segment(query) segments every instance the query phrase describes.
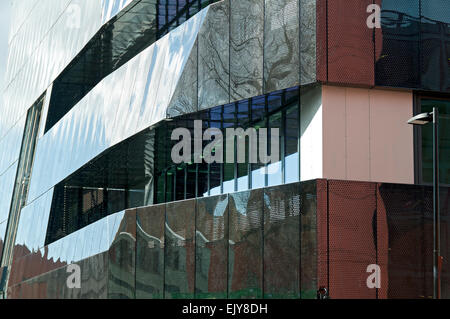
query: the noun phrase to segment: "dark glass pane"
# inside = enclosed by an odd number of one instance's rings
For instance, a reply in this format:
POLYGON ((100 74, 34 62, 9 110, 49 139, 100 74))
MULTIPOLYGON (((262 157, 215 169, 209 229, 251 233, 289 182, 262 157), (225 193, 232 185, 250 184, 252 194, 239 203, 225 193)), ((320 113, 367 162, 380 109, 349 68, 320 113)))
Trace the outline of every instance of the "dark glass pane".
POLYGON ((155 197, 155 204, 164 203, 165 201, 165 174, 161 174, 156 176, 155 189, 156 196, 155 197))
POLYGON ((450 92, 450 8, 449 4, 444 1, 433 1, 421 0, 421 49, 422 53, 421 80, 423 89, 447 92, 450 92))
POLYGON ((196 198, 196 185, 197 177, 196 173, 197 165, 192 163, 187 165, 187 176, 186 195, 186 199, 196 198))
POLYGON ((176 196, 175 200, 184 200, 185 198, 185 165, 178 165, 176 168, 176 196))
POLYGON ((174 188, 174 184, 175 174, 174 175, 175 169, 173 168, 169 170, 168 169, 166 176, 166 202, 171 202, 175 200, 174 188))
POLYGON ((209 167, 208 169, 208 164, 204 163, 200 164, 198 164, 198 197, 201 197, 208 196, 208 173, 209 167))
POLYGON ((227 281, 228 235, 228 195, 222 195, 220 196, 201 199, 197 200, 196 249, 196 278, 195 282, 196 288, 196 298, 227 298, 227 281))
POLYGON ((229 195, 229 244, 228 267, 228 298, 237 298, 241 299, 261 298, 263 293, 262 291, 263 283, 262 269, 263 261, 262 233, 263 209, 263 190, 254 190, 229 195))
POLYGON ((189 200, 185 201, 168 203, 166 207, 165 242, 165 299, 181 299, 185 298, 190 299, 194 297, 195 267, 195 200, 189 200))
POLYGON ((287 185, 264 189, 264 298, 300 298, 300 189, 299 184, 287 185))
POLYGON ((222 171, 223 164, 212 163, 211 165, 210 163, 210 195, 217 195, 221 193, 221 169, 222 171))
POLYGON ((165 204, 137 209, 137 236, 136 259, 136 298, 162 299, 164 292, 164 244, 165 204))
MULTIPOLYGON (((439 163, 440 167, 440 182, 444 184, 450 184, 450 160, 449 162, 450 154, 450 101, 440 100, 435 100, 423 99, 421 102, 421 112, 431 112, 434 107, 438 107, 440 115, 439 122, 439 143, 440 159, 439 163)), ((433 183, 433 126, 430 124, 421 127, 422 137, 422 166, 423 182, 428 183, 433 183)))

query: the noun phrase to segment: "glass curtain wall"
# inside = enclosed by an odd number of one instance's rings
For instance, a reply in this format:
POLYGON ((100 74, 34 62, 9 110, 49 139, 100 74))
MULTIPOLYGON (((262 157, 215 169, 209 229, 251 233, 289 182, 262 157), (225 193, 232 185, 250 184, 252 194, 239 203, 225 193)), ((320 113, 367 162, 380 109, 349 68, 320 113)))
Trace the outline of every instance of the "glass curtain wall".
MULTIPOLYGON (((217 107, 194 114, 185 115, 166 122, 156 129, 157 148, 155 163, 155 202, 159 203, 236 192, 299 181, 299 128, 300 124, 299 88, 296 87, 217 107), (171 159, 171 149, 178 141, 171 141, 171 132, 178 128, 187 128, 190 132, 192 138, 191 149, 194 150, 194 120, 202 120, 203 132, 209 128, 217 128, 221 130, 225 142, 223 146, 223 155, 224 163, 195 163, 194 154, 190 163, 174 164, 171 159), (250 163, 250 152, 249 138, 245 137, 245 163, 238 163, 238 140, 234 141, 234 163, 227 162, 227 143, 232 142, 227 140, 226 135, 227 128, 241 128, 245 131, 250 128, 254 128, 260 137, 261 129, 267 129, 267 155, 273 155, 277 151, 271 149, 271 129, 279 129, 279 159, 268 164, 261 163, 261 138, 258 138, 258 163, 250 163)), ((204 147, 212 141, 203 141, 202 146, 204 147)))
POLYGON ((300 102, 299 87, 287 89, 194 113, 164 121, 157 126, 145 130, 109 149, 56 186, 53 197, 46 240, 47 245, 111 214, 130 208, 230 193, 289 183, 299 181, 299 148, 300 102), (207 164, 202 155, 194 153, 196 137, 201 147, 200 153, 214 140, 203 140, 203 132, 211 128, 219 129, 223 136, 222 144, 216 144, 211 153, 218 156, 219 147, 223 147, 223 159, 227 158, 227 144, 234 142, 234 158, 227 163, 215 162, 207 164), (191 161, 175 164, 172 160, 172 149, 180 140, 171 140, 172 131, 179 128, 185 128, 191 135, 191 161), (250 138, 242 135, 226 141, 226 129, 254 129, 256 133, 257 150, 270 156, 279 153, 273 162, 264 164, 259 153, 256 164, 250 161, 250 138), (273 143, 278 149, 271 149, 271 129, 278 129, 279 143, 273 143), (239 162, 238 142, 245 144, 245 154, 239 162), (195 137, 194 129, 199 120, 201 135, 195 137), (261 132, 267 130, 267 140, 261 139, 261 132))
MULTIPOLYGON (((424 98, 420 100, 421 108, 421 112, 432 112, 434 106, 439 108, 439 128, 440 174, 440 182, 443 184, 450 184, 450 163, 448 159, 450 158, 450 100, 444 100, 428 98, 424 98)), ((433 128, 431 124, 420 127, 421 136, 421 147, 420 151, 421 157, 421 165, 422 183, 433 183, 433 128)))

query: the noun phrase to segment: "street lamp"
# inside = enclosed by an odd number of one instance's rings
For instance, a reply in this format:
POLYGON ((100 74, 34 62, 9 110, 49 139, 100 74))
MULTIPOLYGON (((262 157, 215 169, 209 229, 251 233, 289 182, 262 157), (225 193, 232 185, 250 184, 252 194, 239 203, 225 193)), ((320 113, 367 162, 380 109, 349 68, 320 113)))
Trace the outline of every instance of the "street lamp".
POLYGON ((439 187, 439 131, 439 111, 437 107, 434 107, 432 112, 419 114, 408 121, 408 124, 423 126, 432 122, 433 124, 433 228, 434 232, 433 249, 433 299, 440 299, 441 293, 441 280, 440 276, 442 263, 442 258, 440 254, 440 210, 439 187))

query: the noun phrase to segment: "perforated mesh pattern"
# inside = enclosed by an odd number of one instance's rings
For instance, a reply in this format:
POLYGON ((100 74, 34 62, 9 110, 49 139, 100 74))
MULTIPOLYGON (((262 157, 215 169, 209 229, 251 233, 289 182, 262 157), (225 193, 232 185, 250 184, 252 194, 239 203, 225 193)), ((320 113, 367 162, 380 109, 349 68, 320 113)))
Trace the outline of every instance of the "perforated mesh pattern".
POLYGON ((355 182, 329 181, 329 255, 330 297, 335 298, 360 298, 369 299, 376 298, 376 290, 367 288, 366 281, 368 276, 366 270, 368 265, 375 264, 377 260, 376 247, 377 243, 376 222, 376 208, 375 185, 371 183, 355 182))
POLYGON ((367 16, 366 12, 369 5, 374 2, 371 0, 336 0, 332 1, 328 1, 328 81, 334 83, 349 83, 370 86, 374 86, 374 53, 373 30, 369 28, 365 27, 367 16))

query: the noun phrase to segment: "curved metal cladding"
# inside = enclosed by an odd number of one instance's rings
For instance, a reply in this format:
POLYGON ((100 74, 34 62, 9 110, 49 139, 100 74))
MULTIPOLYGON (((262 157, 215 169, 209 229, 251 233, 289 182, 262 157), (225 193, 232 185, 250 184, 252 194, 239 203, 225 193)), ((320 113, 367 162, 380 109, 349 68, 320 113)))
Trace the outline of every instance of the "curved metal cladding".
POLYGON ((446 0, 427 1, 429 0, 317 0, 317 50, 318 54, 317 67, 318 80, 323 82, 371 87, 376 86, 426 90, 440 92, 450 92, 450 48, 450 6, 446 0), (368 28, 367 20, 372 12, 367 12, 368 6, 374 4, 381 7, 381 28, 368 28))
POLYGON ((7 72, 5 79, 5 87, 2 87, 0 93, 3 99, 0 105, 0 167, 0 186, 2 190, 0 197, 0 239, 3 243, 9 210, 13 192, 21 147, 27 116, 27 111, 47 89, 58 75, 83 47, 101 26, 102 10, 102 2, 98 0, 91 1, 71 0, 53 1, 14 1, 12 22, 9 38, 9 54, 7 72))
MULTIPOLYGON (((299 26, 299 10, 304 7, 303 16, 311 18, 315 8, 314 1, 287 0, 283 2, 255 0, 245 2, 251 10, 245 11, 237 0, 223 1, 208 7, 146 49, 100 82, 69 112, 46 133, 44 127, 52 93, 51 83, 101 26, 123 7, 129 5, 129 1, 91 1, 71 0, 52 8, 51 3, 32 4, 28 18, 18 19, 24 25, 13 28, 11 39, 11 62, 3 109, 0 146, 9 152, 2 152, 0 183, 10 192, 2 192, 1 229, 6 228, 8 214, 22 135, 25 125, 25 110, 36 100, 37 96, 48 88, 44 103, 28 196, 19 221, 14 261, 43 250, 50 207, 56 199, 53 186, 112 146, 168 117, 188 113, 273 90, 280 89, 314 81, 315 71, 310 62, 315 60, 315 51, 311 36, 312 28, 305 25, 306 34, 301 34, 299 26), (32 27, 47 11, 54 23, 34 31, 32 27), (19 41, 26 41, 30 48, 24 56, 15 57, 19 41), (298 42, 301 35, 305 39, 302 47, 298 42), (272 13, 270 17, 263 13, 267 10, 272 13), (299 59, 300 51, 305 60, 299 59), (31 230, 31 224, 39 229, 31 230), (277 50, 272 49, 275 42, 277 50)), ((212 1, 199 1, 198 7, 212 1)), ((176 16, 176 24, 184 18, 176 16)))
MULTIPOLYGON (((263 81, 267 83, 273 82, 272 89, 279 89, 293 86, 299 83, 300 66, 298 62, 291 62, 289 56, 298 55, 298 39, 291 43, 287 40, 278 45, 280 52, 269 52, 259 55, 260 59, 249 59, 253 65, 250 71, 234 63, 242 63, 241 59, 229 60, 230 42, 237 47, 231 50, 232 54, 245 55, 243 48, 249 38, 263 27, 258 23, 245 31, 230 29, 228 21, 235 11, 235 23, 243 23, 248 17, 241 17, 241 11, 234 1, 223 1, 210 6, 158 41, 101 82, 87 95, 59 122, 39 140, 33 172, 28 203, 37 197, 106 149, 169 116, 173 116, 219 105, 231 101, 229 78, 239 80, 254 76, 254 70, 262 70, 263 65, 270 71, 263 81), (277 83, 278 79, 286 76, 292 80, 277 83), (270 61, 279 61, 272 66, 270 61), (220 38, 217 34, 224 34, 220 38)), ((297 17, 298 1, 288 1, 282 6, 278 5, 277 9, 282 18, 276 25, 274 21, 264 23, 271 26, 266 33, 284 34, 285 27, 298 36, 298 20, 291 17, 297 17)), ((253 10, 248 14, 262 16, 261 2, 255 1, 253 10)), ((250 93, 241 92, 237 96, 253 94, 262 90, 262 78, 250 93)))
POLYGON ((108 148, 150 126, 164 119, 166 115, 168 105, 185 64, 193 47, 195 39, 207 10, 206 9, 158 41, 101 82, 51 129, 40 139, 38 143, 28 199, 29 203, 89 161, 108 148))
POLYGON ((3 92, 4 102, 2 106, 2 121, 0 127, 0 133, 1 137, 24 115, 26 111, 42 94, 59 74, 93 36, 101 26, 102 10, 101 1, 65 0, 56 2, 49 0, 36 2, 35 6, 19 28, 16 34, 11 37, 7 73, 5 79, 6 87, 3 92))
MULTIPOLYGON (((36 249, 30 248, 31 238, 18 238, 16 252, 9 281, 9 298, 103 298, 112 297, 123 298, 134 298, 134 247, 136 239, 136 215, 135 210, 121 212, 111 215, 76 232, 50 245, 36 249), (69 274, 68 267, 71 263, 80 266, 81 275, 81 289, 69 289, 66 284, 69 274)), ((27 227, 29 220, 21 225, 27 227)))

